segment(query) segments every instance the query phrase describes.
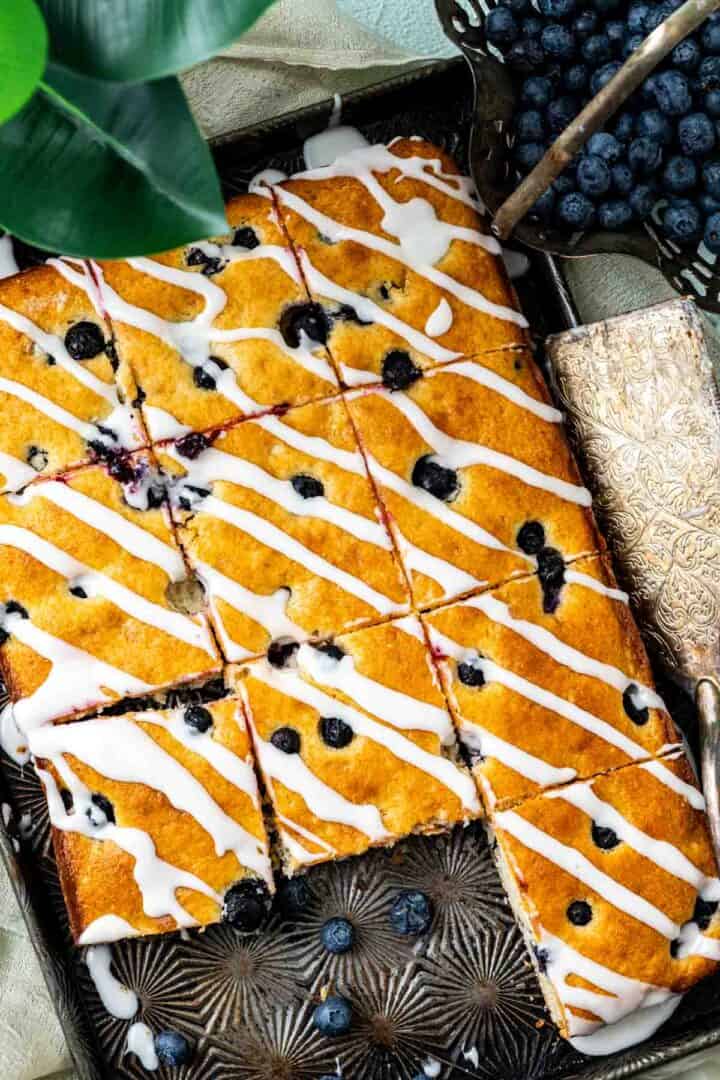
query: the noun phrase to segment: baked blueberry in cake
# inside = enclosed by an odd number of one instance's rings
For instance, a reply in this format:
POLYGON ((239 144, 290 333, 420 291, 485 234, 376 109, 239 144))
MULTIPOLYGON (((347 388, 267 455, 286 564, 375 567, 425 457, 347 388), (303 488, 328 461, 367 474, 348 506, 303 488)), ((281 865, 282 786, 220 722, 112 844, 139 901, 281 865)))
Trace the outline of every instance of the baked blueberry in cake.
POLYGON ((243 933, 258 930, 267 912, 273 886, 266 835, 242 708, 237 698, 229 697, 205 705, 104 716, 36 729, 30 734, 30 746, 46 791, 61 882, 76 943, 85 944, 224 921, 243 933), (198 725, 194 712, 201 708, 208 722, 198 725))
POLYGON ((526 344, 526 325, 499 257, 500 249, 481 216, 471 183, 441 150, 422 140, 397 139, 388 146, 363 147, 341 157, 333 165, 301 173, 273 187, 273 195, 283 224, 298 255, 311 298, 330 314, 327 343, 343 381, 350 386, 392 378, 393 356, 401 352, 416 371, 456 358, 526 344))
POLYGON ((322 310, 309 302, 294 256, 275 220, 271 199, 245 194, 228 203, 227 216, 234 233, 215 242, 205 241, 155 257, 94 264, 101 298, 113 327, 120 367, 143 392, 142 411, 152 439, 175 437, 189 431, 199 431, 273 408, 317 399, 337 391, 337 381, 323 347, 322 310))
MULTIPOLYGON (((493 815, 498 863, 510 900, 533 951, 546 1000, 561 1034, 577 1039, 574 1046, 583 1051, 586 1037, 632 1014, 640 1032, 645 1009, 660 1012, 654 1024, 672 1012, 680 994, 715 969, 720 958, 720 921, 717 917, 720 883, 706 822, 703 799, 683 752, 676 752, 659 761, 630 765, 608 774, 562 787, 493 815)), ((596 1046, 595 1054, 612 1050, 612 1039, 605 1035, 605 1048, 596 1046)))
POLYGON ((258 763, 271 802, 285 869, 290 873, 315 863, 359 853, 374 845, 386 845, 411 832, 435 832, 478 815, 479 804, 471 777, 460 761, 451 720, 438 685, 418 619, 409 617, 336 637, 330 649, 304 642, 289 665, 279 668, 263 658, 236 670, 235 680, 244 698, 258 763))
MULTIPOLYGON (((98 447, 106 451, 126 451, 142 445, 144 438, 140 419, 118 391, 113 380, 112 345, 110 332, 95 308, 89 295, 81 288, 72 285, 55 266, 40 266, 0 281, 0 408, 3 419, 0 429, 0 482, 3 490, 17 490, 38 477, 92 460, 98 447)), ((83 271, 73 271, 84 281, 83 271)))
POLYGON ((652 674, 624 593, 618 590, 607 558, 590 557, 567 566, 558 602, 550 614, 545 607, 543 586, 537 575, 480 593, 454 605, 439 608, 423 616, 456 722, 460 739, 468 753, 487 807, 505 806, 542 790, 660 754, 680 738, 653 687, 652 674))
POLYGON ((348 392, 348 406, 412 587, 415 601, 421 608, 537 569, 543 582, 548 610, 557 602, 565 561, 603 547, 591 514, 589 493, 583 487, 562 430, 560 413, 552 407, 530 354, 507 351, 432 369, 403 389, 378 388, 348 392))
POLYGON ((281 416, 272 415, 246 420, 226 429, 203 446, 196 446, 198 435, 162 447, 167 471, 176 473, 171 496, 181 541, 190 561, 206 589, 213 623, 226 658, 234 661, 269 650, 272 663, 281 662, 280 645, 337 632, 406 611, 410 600, 341 398, 296 408, 281 416))
POLYGON ((157 476, 148 456, 134 455, 122 480, 114 478, 104 465, 86 466, 59 480, 40 480, 18 495, 0 496, 0 619, 5 639, 0 650, 0 664, 12 702, 2 720, 5 729, 12 719, 19 730, 18 748, 24 745, 26 733, 41 724, 92 710, 113 700, 217 673, 221 664, 203 616, 191 616, 173 608, 168 598, 169 588, 188 574, 172 532, 167 511, 157 500, 157 476))

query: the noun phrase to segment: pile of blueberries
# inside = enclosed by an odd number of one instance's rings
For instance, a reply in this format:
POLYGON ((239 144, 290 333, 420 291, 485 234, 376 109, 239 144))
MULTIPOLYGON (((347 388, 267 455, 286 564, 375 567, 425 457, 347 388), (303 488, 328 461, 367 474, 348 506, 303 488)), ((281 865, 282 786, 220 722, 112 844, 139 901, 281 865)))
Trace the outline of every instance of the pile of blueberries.
MULTIPOLYGON (((709 17, 695 33, 678 44, 608 122, 607 130, 592 135, 579 155, 532 208, 533 219, 572 233, 595 228, 617 231, 648 218, 654 209, 665 235, 679 246, 696 245, 702 238, 710 252, 720 252, 720 161, 712 158, 720 149, 720 12, 709 17)), ((506 0, 488 13, 484 26, 487 39, 523 77, 519 108, 514 117, 514 158, 519 174, 527 174, 590 98, 600 91, 644 38, 677 8, 683 0, 506 0)))

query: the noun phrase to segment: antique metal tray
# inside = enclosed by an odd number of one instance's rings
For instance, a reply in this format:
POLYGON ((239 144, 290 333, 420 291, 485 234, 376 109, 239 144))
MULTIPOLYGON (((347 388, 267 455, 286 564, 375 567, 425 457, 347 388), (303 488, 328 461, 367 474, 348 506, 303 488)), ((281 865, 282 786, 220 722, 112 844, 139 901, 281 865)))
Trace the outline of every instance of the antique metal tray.
MULTIPOLYGON (((409 1080, 419 1075, 455 1080, 476 1076, 488 1080, 614 1080, 720 1042, 720 979, 699 985, 668 1025, 650 1042, 609 1059, 584 1059, 558 1037, 546 1016, 537 983, 496 874, 481 825, 443 837, 405 842, 393 849, 309 872, 309 902, 298 912, 282 896, 267 928, 258 937, 242 938, 226 927, 113 945, 114 971, 141 998, 140 1018, 155 1030, 170 1028, 184 1032, 196 1046, 192 1063, 176 1070, 161 1069, 153 1075, 170 1080, 313 1080, 330 1073, 351 1080, 409 1080), (414 943, 392 934, 387 917, 393 895, 402 887, 418 887, 430 894, 436 911, 430 934, 414 943), (352 999, 357 1018, 349 1035, 334 1041, 318 1035, 309 1021, 320 988, 329 983, 352 999), (332 957, 321 948, 318 929, 329 916, 348 915, 356 926, 357 944, 349 954, 332 957)), ((11 876, 80 1078, 87 1080, 148 1077, 136 1056, 124 1054, 128 1022, 107 1014, 93 987, 81 952, 72 948, 54 863, 43 796, 33 772, 1 759, 0 772, 0 858, 11 876)), ((373 139, 386 141, 397 134, 420 134, 442 145, 463 161, 468 139, 472 95, 468 71, 461 59, 424 68, 348 97, 343 116, 373 139)), ((288 171, 300 167, 302 139, 326 126, 330 102, 224 138, 214 149, 228 192, 239 191, 258 170, 271 166, 288 171)), ((573 319, 572 307, 555 266, 545 257, 536 255, 527 278, 518 282, 525 309, 538 336, 566 327, 573 319)), ((674 716, 692 734, 692 709, 677 691, 663 687, 674 716)))

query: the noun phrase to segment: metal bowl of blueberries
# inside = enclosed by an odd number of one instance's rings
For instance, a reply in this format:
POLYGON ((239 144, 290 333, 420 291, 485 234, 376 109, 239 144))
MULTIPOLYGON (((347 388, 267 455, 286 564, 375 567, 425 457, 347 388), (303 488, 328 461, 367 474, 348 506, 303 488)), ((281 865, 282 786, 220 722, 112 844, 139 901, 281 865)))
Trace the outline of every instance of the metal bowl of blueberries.
MULTIPOLYGON (((720 12, 710 16, 695 33, 684 39, 609 120, 604 130, 591 136, 583 149, 515 230, 514 238, 531 247, 553 254, 575 257, 606 253, 632 254, 660 268, 674 288, 693 296, 704 309, 720 313, 720 62, 720 12)), ((654 28, 681 5, 682 0, 488 0, 435 0, 447 36, 460 48, 470 65, 475 83, 475 118, 469 151, 479 195, 493 214, 560 133, 654 28)))

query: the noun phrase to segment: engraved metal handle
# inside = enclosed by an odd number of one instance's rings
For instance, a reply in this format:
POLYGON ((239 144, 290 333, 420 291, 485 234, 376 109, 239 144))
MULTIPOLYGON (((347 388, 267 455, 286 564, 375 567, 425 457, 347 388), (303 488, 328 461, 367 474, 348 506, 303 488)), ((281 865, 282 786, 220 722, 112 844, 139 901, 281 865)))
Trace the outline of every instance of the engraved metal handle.
POLYGON ((696 690, 696 702, 699 715, 702 781, 710 827, 716 858, 720 858, 720 687, 714 679, 707 677, 699 681, 696 690))

